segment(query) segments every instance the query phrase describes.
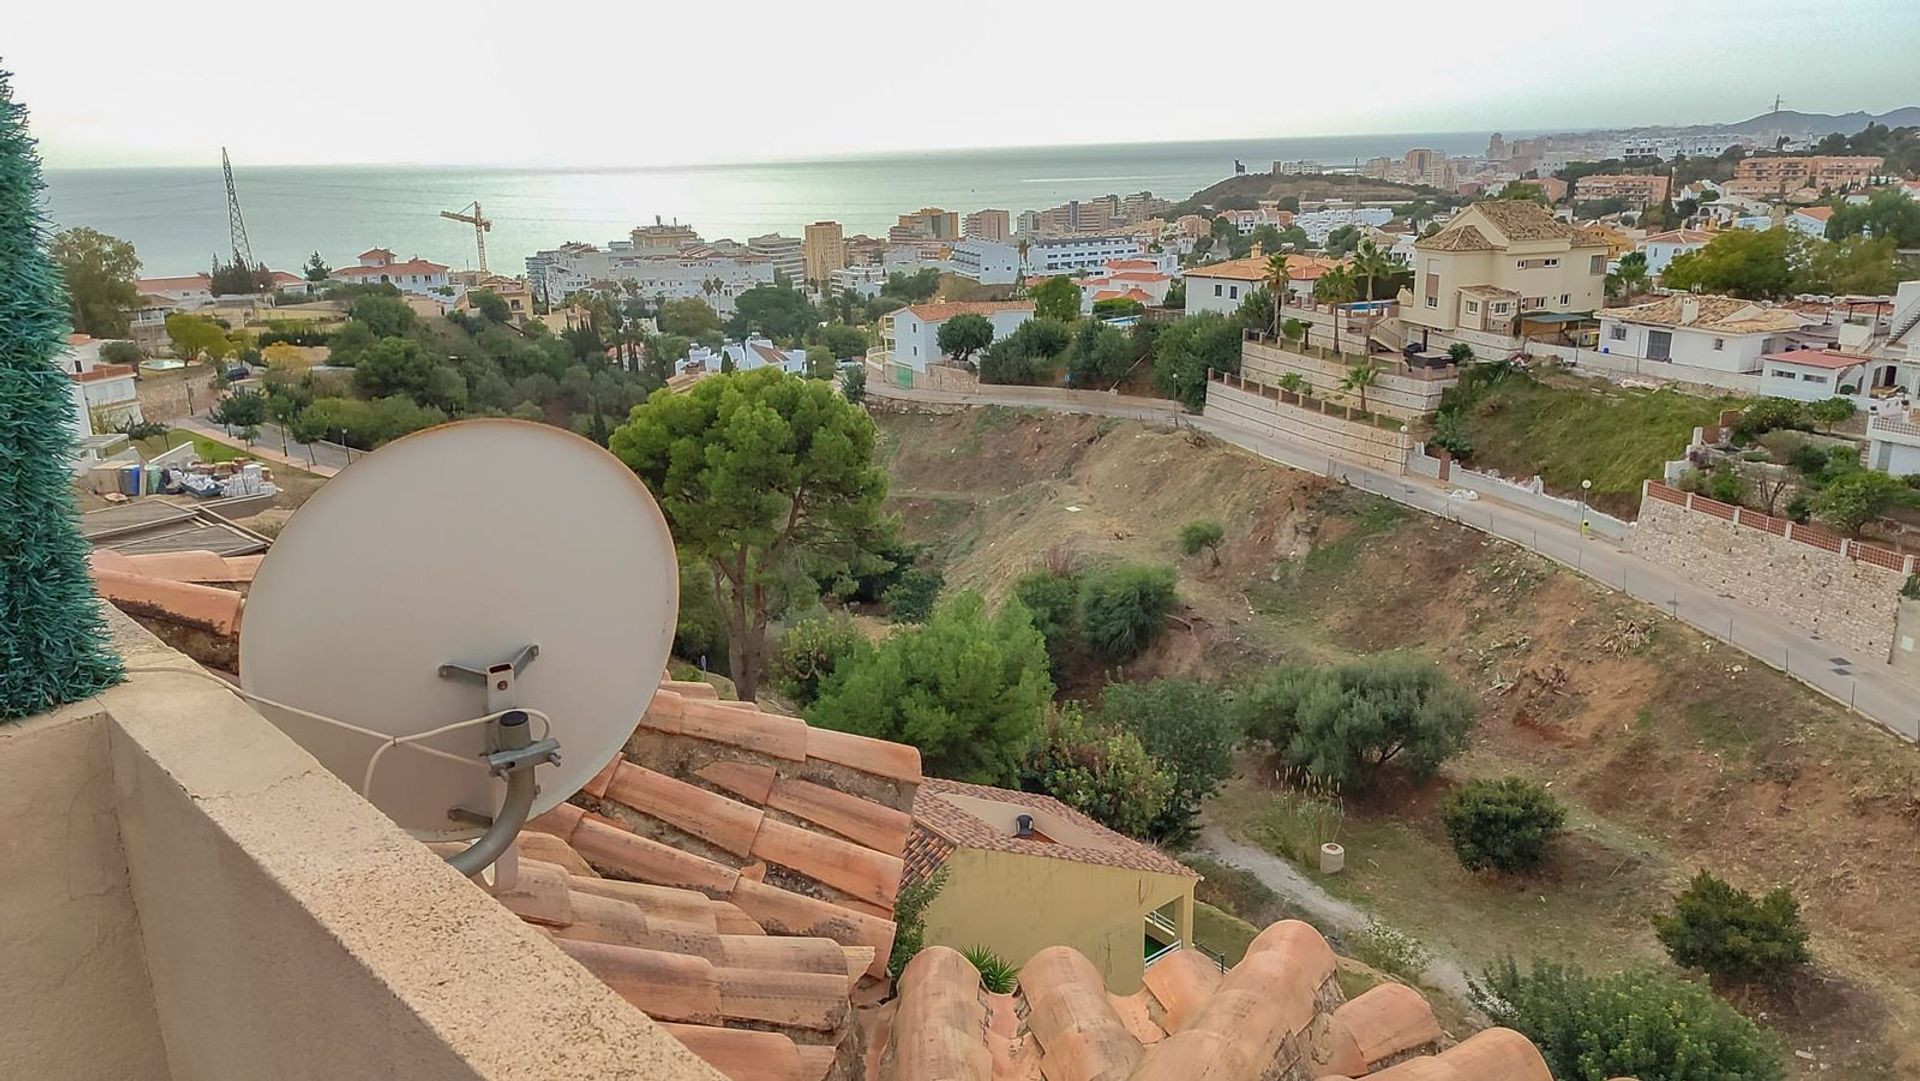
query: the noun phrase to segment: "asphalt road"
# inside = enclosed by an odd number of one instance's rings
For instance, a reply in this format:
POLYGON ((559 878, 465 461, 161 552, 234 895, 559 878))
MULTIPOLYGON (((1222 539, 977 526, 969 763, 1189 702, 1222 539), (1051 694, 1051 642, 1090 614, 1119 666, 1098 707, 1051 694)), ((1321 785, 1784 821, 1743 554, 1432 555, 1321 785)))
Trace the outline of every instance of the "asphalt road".
POLYGON ((1920 741, 1920 687, 1896 676, 1881 657, 1864 655, 1794 627, 1779 618, 1693 584, 1679 574, 1649 562, 1598 536, 1582 537, 1578 528, 1490 498, 1460 500, 1446 484, 1415 475, 1396 475, 1328 457, 1313 448, 1208 417, 1189 415, 1180 407, 1153 400, 1093 392, 997 385, 966 393, 898 388, 870 379, 868 394, 901 401, 968 406, 996 405, 1149 421, 1193 428, 1278 463, 1336 479, 1403 504, 1525 546, 1608 587, 1618 589, 1742 651, 1753 660, 1783 671, 1909 741, 1920 741))

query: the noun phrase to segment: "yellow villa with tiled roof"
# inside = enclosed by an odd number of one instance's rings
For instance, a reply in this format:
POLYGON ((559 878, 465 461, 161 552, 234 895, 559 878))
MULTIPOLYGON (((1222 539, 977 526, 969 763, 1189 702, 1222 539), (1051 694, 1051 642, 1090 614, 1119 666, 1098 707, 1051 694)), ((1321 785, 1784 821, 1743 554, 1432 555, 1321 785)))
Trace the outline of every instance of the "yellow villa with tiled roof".
POLYGON ((1513 338, 1521 316, 1591 312, 1602 306, 1609 248, 1605 239, 1560 221, 1537 203, 1515 200, 1493 200, 1474 203, 1452 219, 1446 228, 1415 243, 1415 280, 1400 310, 1412 334, 1425 341, 1435 334, 1452 338, 1457 332, 1513 338))

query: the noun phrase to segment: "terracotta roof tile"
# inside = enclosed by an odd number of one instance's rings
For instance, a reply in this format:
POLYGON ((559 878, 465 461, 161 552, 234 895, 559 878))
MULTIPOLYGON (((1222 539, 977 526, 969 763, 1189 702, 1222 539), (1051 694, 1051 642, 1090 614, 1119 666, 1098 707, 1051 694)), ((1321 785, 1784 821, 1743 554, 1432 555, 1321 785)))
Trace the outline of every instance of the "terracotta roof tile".
POLYGON ((867 773, 918 784, 922 778, 921 756, 918 749, 912 746, 823 728, 808 728, 807 733, 806 752, 807 757, 844 766, 867 773))
POLYGON ((810 1073, 812 1065, 802 1061, 792 1038, 780 1033, 661 1022, 662 1028, 686 1045, 689 1050, 734 1081, 820 1081, 824 1073, 810 1073))
POLYGON ((901 859, 841 839, 769 819, 762 823, 752 845, 752 854, 798 872, 856 898, 889 910, 900 883, 903 867, 901 859))
POLYGON ((986 1028, 986 1010, 981 1000, 978 971, 964 956, 949 947, 933 946, 919 952, 901 973, 899 1007, 892 1020, 887 1052, 892 1064, 891 1077, 948 1081, 991 1081, 994 1075, 992 1057, 980 1035, 986 1028))
POLYGON ((724 896, 734 889, 739 876, 737 870, 636 835, 597 815, 588 814, 578 825, 568 843, 598 869, 654 884, 681 887, 724 896))
POLYGON ((1789 309, 1726 296, 1686 294, 1666 296, 1654 301, 1627 307, 1604 309, 1597 313, 1598 317, 1652 325, 1705 330, 1720 330, 1730 333, 1773 333, 1800 329, 1809 321, 1789 309), (1694 318, 1688 322, 1686 315, 1690 304, 1694 306, 1694 318))
POLYGON ((1450 226, 1431 236, 1419 239, 1415 243, 1416 249, 1438 251, 1464 251, 1491 250, 1495 247, 1479 229, 1469 223, 1450 226))
POLYGON ((145 553, 121 556, 130 572, 168 580, 206 584, 251 582, 261 557, 223 557, 211 551, 191 550, 172 552, 145 553))
POLYGON ((937 833, 916 823, 909 836, 904 855, 905 870, 904 877, 906 881, 918 881, 926 879, 939 869, 955 849, 955 845, 937 833))
POLYGON ((1027 1025, 1044 1053, 1048 1077, 1126 1078, 1145 1053, 1109 1001, 1101 975, 1084 955, 1068 947, 1055 946, 1036 953, 1020 970, 1020 985, 1028 1005, 1027 1025))
POLYGON ((595 877, 599 876, 584 859, 560 838, 548 833, 526 830, 521 833, 515 843, 522 858, 539 860, 561 866, 574 876, 595 877))
POLYGON ((94 576, 99 595, 131 615, 143 615, 199 629, 221 638, 230 638, 237 634, 244 601, 238 592, 206 585, 155 578, 142 574, 96 569, 94 576))
POLYGON ((1524 241, 1558 239, 1575 239, 1574 227, 1558 219, 1544 207, 1530 200, 1507 200, 1493 199, 1474 203, 1468 209, 1468 213, 1478 213, 1510 241, 1524 241))
POLYGON ((1143 980, 1146 988, 1161 1006, 1164 1013, 1162 1026, 1169 1034, 1185 1027, 1217 989, 1224 975, 1210 957, 1197 950, 1182 950, 1164 957, 1146 969, 1143 980))
POLYGON ((741 857, 753 853, 756 837, 761 831, 764 812, 710 791, 629 762, 620 761, 604 793, 604 797, 666 823, 741 857))
POLYGON ((732 745, 761 754, 792 761, 803 761, 807 755, 808 726, 801 720, 759 712, 754 708, 685 697, 671 693, 657 693, 640 721, 642 726, 677 735, 732 745))
POLYGON ((1444 1035, 1428 1002, 1416 991, 1402 983, 1381 983, 1335 1009, 1322 1036, 1318 1067, 1325 1072, 1352 1075, 1372 1073, 1415 1053, 1429 1053, 1438 1047, 1444 1035))
POLYGON ((526 921, 547 926, 564 926, 575 921, 568 887, 570 876, 562 866, 529 859, 520 859, 511 888, 496 888, 494 895, 505 906, 526 921))
POLYGON ((892 921, 875 917, 828 902, 741 877, 727 898, 771 934, 812 935, 830 938, 845 945, 873 947, 877 952, 869 972, 877 976, 884 975, 895 931, 892 921))
POLYGON ((1048 796, 927 777, 916 795, 913 812, 916 825, 938 834, 953 845, 1075 861, 1192 878, 1200 875, 1152 846, 1109 829, 1048 796), (1096 839, 1099 847, 1025 839, 1006 834, 945 795, 1029 808, 1071 823, 1079 833, 1096 839))
POLYGON ((694 771, 699 778, 737 795, 753 803, 765 805, 770 797, 776 775, 772 766, 733 760, 724 760, 706 764, 694 771))
POLYGON ((1008 301, 933 302, 914 305, 907 310, 924 323, 939 323, 962 314, 977 314, 990 316, 1002 312, 1036 310, 1033 301, 1008 301))
POLYGON ((801 779, 779 778, 772 783, 770 791, 759 801, 769 808, 790 814, 832 831, 868 848, 884 853, 900 853, 904 848, 913 823, 911 815, 829 787, 801 779))
POLYGON ((1369 1076, 1369 1081, 1552 1081, 1552 1075, 1537 1049, 1523 1036, 1509 1029, 1496 1028, 1483 1031, 1431 1058, 1416 1058, 1369 1076))

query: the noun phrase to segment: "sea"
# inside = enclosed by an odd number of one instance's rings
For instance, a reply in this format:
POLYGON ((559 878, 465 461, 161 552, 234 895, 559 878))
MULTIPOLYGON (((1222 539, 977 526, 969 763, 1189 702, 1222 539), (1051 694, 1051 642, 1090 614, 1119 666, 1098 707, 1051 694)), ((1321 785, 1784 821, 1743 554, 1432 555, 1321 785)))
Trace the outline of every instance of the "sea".
MULTIPOLYGON (((252 254, 273 268, 295 272, 315 250, 332 266, 350 265, 359 251, 378 246, 463 269, 477 266, 473 229, 438 215, 477 202, 494 224, 486 239, 491 270, 519 274, 528 254, 572 240, 603 244, 655 219, 693 225, 704 237, 740 240, 775 231, 797 237, 807 222, 837 219, 847 232, 882 236, 899 214, 931 205, 957 211, 1042 209, 1071 200, 1146 190, 1176 202, 1234 173, 1237 161, 1251 172, 1267 172, 1275 161, 1311 160, 1349 171, 1368 158, 1425 146, 1455 155, 1483 153, 1488 132, 1458 132, 938 151, 717 165, 566 169, 395 165, 251 166, 237 149, 234 178, 252 254)), ((145 276, 189 274, 207 268, 230 250, 228 206, 220 164, 193 167, 48 169, 47 214, 58 229, 86 225, 134 243, 145 276)))

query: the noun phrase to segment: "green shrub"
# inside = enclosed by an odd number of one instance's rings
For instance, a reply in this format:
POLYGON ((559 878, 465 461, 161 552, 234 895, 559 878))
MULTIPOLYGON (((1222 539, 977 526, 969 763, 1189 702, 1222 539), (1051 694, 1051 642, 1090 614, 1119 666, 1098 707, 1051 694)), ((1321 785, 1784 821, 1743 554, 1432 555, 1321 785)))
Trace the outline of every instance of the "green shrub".
POLYGON ((1711 498, 1724 503, 1740 504, 1742 488, 1738 474, 1731 466, 1718 469, 1709 474, 1706 485, 1706 493, 1711 498))
POLYGON ((1797 401, 1776 397, 1762 397, 1745 408, 1734 426, 1735 432, 1750 437, 1778 429, 1804 430, 1811 426, 1805 405, 1797 401))
POLYGON ((1121 663, 1136 657, 1162 633, 1176 600, 1175 574, 1172 568, 1135 565, 1116 565, 1086 574, 1081 596, 1081 619, 1085 644, 1094 655, 1109 663, 1121 663))
POLYGON ((1213 686, 1191 679, 1161 679, 1139 684, 1109 684, 1102 694, 1097 715, 1102 724, 1135 735, 1149 756, 1172 775, 1173 781, 1165 809, 1148 825, 1147 836, 1160 841, 1179 841, 1191 835, 1201 802, 1231 774, 1233 753, 1243 734, 1224 696, 1213 686))
POLYGON ((1411 655, 1388 653, 1324 668, 1280 667, 1257 679, 1236 701, 1236 711, 1248 735, 1271 744, 1289 764, 1342 790, 1371 781, 1388 762, 1398 762, 1419 777, 1429 776, 1463 748, 1474 721, 1473 698, 1431 662, 1411 655))
POLYGON ((907 964, 925 945, 925 911, 944 888, 948 878, 947 868, 942 867, 929 876, 907 882, 900 887, 894 903, 895 936, 888 963, 889 976, 896 981, 907 964))
POLYGON ((1470 458, 1474 449, 1472 441, 1457 409, 1436 414, 1433 425, 1433 431, 1429 441, 1431 445, 1445 450, 1457 458, 1470 458))
POLYGON ((1673 912, 1653 918, 1655 933, 1675 963, 1737 981, 1774 980, 1809 960, 1806 931, 1801 923, 1797 903, 1788 889, 1779 887, 1759 899, 1702 870, 1676 898, 1673 912))
POLYGON ((1017 968, 986 946, 974 945, 961 952, 980 974, 981 985, 989 992, 999 994, 1011 994, 1016 988, 1018 980, 1017 968))
POLYGON ((1591 977, 1578 968, 1537 961, 1524 973, 1510 958, 1473 985, 1473 1002, 1497 1024, 1518 1030, 1534 1042, 1557 1078, 1567 1081, 1597 1081, 1630 1076, 1642 1081, 1779 1081, 1785 1075, 1775 1040, 1699 984, 1654 969, 1591 977))
POLYGON ((867 654, 841 665, 804 716, 817 726, 911 744, 920 749, 926 774, 1001 785, 1015 780, 1053 694, 1043 640, 1018 600, 1009 600, 999 613, 990 615, 980 595, 965 591, 941 603, 924 624, 901 628, 867 654))
POLYGON ((1565 808, 1538 783, 1513 776, 1496 781, 1474 780, 1452 795, 1443 807, 1443 820, 1454 850, 1463 866, 1474 871, 1490 868, 1507 873, 1535 871, 1545 860, 1549 840, 1565 825, 1565 808))
POLYGON ((1035 626, 1043 635, 1054 675, 1059 676, 1082 649, 1080 610, 1080 575, 1043 569, 1026 574, 1015 582, 1014 594, 1028 610, 1035 626))
POLYGON ((1185 524, 1180 531, 1181 551, 1188 556, 1194 556, 1204 550, 1211 551, 1213 565, 1219 566, 1218 549, 1224 537, 1224 528, 1217 520, 1197 520, 1185 524))
POLYGON ((803 708, 815 701, 824 685, 839 666, 862 656, 871 649, 869 642, 852 620, 845 615, 829 616, 823 615, 796 623, 785 631, 770 663, 770 673, 778 690, 803 708))
POLYGON ((1044 732, 1029 755, 1021 777, 1021 788, 1047 794, 1114 830, 1136 837, 1147 836, 1166 810, 1174 789, 1175 775, 1148 755, 1138 736, 1127 730, 1089 724, 1079 705, 1067 702, 1050 709, 1044 732))
POLYGON ((858 404, 863 402, 866 394, 867 370, 863 364, 844 369, 841 374, 840 385, 843 396, 851 403, 858 404))
POLYGON ((1856 468, 1830 480, 1809 498, 1812 515, 1833 528, 1858 536, 1864 528, 1896 506, 1913 502, 1913 493, 1904 483, 1884 473, 1856 468))
POLYGON ((881 598, 887 606, 890 621, 897 623, 924 623, 931 614, 940 590, 944 584, 943 574, 936 570, 914 567, 902 572, 895 582, 884 591, 881 598))

